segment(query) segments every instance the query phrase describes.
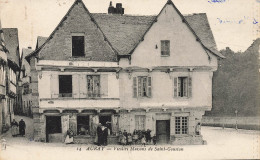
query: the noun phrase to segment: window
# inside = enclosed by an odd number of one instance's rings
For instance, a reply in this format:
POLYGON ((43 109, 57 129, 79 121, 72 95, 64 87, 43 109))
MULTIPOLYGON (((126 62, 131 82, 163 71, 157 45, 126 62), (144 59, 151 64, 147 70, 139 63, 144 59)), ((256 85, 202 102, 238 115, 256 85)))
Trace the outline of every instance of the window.
POLYGON ((191 97, 192 95, 192 81, 191 77, 175 77, 174 80, 174 97, 191 97))
POLYGON ((59 97, 72 97, 72 75, 59 75, 59 97))
POLYGON ((24 88, 23 92, 24 96, 25 94, 29 94, 30 93, 29 86, 30 85, 26 84, 22 87, 24 88))
POLYGON ((72 36, 72 56, 75 57, 80 57, 85 56, 84 49, 85 51, 84 46, 84 36, 72 36))
POLYGON ((5 85, 5 73, 4 66, 1 65, 0 68, 0 85, 5 85))
POLYGON ((169 56, 170 54, 170 41, 168 40, 161 40, 161 56, 169 56))
POLYGON ((78 133, 76 134, 81 135, 89 135, 89 127, 90 129, 89 124, 89 116, 77 116, 77 125, 78 133))
POLYGON ((88 93, 88 97, 100 97, 100 76, 98 75, 87 75, 87 85, 88 93))
POLYGON ((145 115, 135 115, 135 129, 138 130, 145 130, 145 115))
POLYGON ((175 134, 187 134, 188 132, 188 117, 175 117, 175 134))
POLYGON ((187 82, 188 78, 186 77, 178 77, 178 96, 181 97, 187 97, 187 82))
POLYGON ((152 92, 151 89, 151 77, 143 76, 139 76, 141 77, 134 77, 133 80, 133 93, 134 91, 133 95, 135 98, 138 97, 151 97, 152 92))

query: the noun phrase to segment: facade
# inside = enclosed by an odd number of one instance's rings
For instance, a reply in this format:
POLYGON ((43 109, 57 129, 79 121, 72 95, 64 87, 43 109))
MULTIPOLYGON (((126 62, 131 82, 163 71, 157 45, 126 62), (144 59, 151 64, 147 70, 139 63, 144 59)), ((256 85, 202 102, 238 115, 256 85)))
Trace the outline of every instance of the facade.
POLYGON ((183 144, 204 144, 201 134, 195 132, 205 111, 212 108, 212 82, 213 72, 217 70, 218 58, 224 58, 216 49, 216 45, 205 14, 198 14, 183 16, 170 0, 165 5, 157 16, 137 16, 114 14, 91 14, 81 0, 76 0, 72 6, 56 28, 47 39, 44 44, 26 57, 31 69, 31 86, 30 84, 33 111, 34 127, 34 140, 39 141, 45 141, 49 142, 58 141, 63 142, 66 132, 70 128, 78 135, 73 139, 78 143, 93 143, 96 133, 97 123, 108 124, 110 131, 108 143, 117 143, 119 131, 133 132, 135 130, 151 130, 151 136, 156 135, 158 143, 183 144), (82 128, 88 131, 84 135, 79 135, 82 128))
POLYGON ((5 98, 6 103, 5 116, 2 117, 6 119, 6 123, 9 127, 12 120, 17 109, 17 90, 18 84, 19 64, 20 57, 19 50, 18 30, 17 28, 3 28, 4 39, 5 41, 6 47, 8 51, 7 55, 6 82, 6 100, 5 98))
POLYGON ((4 40, 3 31, 1 27, 1 20, 0 23, 0 115, 0 135, 5 127, 6 121, 4 117, 5 117, 6 101, 5 103, 6 93, 6 77, 7 59, 7 50, 5 46, 4 40))
MULTIPOLYGON (((32 117, 32 96, 31 98, 32 93, 32 89, 30 89, 31 81, 31 75, 30 64, 26 61, 25 57, 34 51, 31 47, 27 47, 29 48, 23 48, 22 51, 20 66, 19 82, 18 97, 18 111, 20 115, 29 116, 27 117, 32 117)), ((36 47, 34 48, 38 49, 47 39, 47 37, 38 36, 37 39, 36 47)))

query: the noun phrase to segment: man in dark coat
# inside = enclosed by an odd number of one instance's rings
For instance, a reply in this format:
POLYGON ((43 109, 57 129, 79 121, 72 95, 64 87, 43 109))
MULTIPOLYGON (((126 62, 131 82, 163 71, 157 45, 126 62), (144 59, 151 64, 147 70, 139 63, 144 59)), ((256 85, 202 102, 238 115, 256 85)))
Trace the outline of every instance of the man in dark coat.
POLYGON ((104 140, 103 145, 106 146, 107 144, 108 130, 108 127, 107 129, 108 125, 105 125, 105 127, 103 131, 103 142, 104 140))
POLYGON ((19 132, 21 136, 24 136, 25 135, 25 131, 26 125, 24 121, 23 120, 22 118, 19 123, 19 132))
POLYGON ((103 133, 102 135, 101 123, 99 123, 97 127, 97 133, 98 139, 97 144, 100 146, 102 143, 102 137, 103 133))

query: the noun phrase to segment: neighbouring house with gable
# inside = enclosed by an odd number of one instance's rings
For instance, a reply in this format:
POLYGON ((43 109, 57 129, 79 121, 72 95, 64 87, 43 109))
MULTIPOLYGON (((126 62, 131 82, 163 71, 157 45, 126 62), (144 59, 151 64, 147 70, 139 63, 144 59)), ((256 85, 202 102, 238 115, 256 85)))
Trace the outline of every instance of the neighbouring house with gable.
MULTIPOLYGON (((156 135, 158 143, 183 144, 204 144, 199 128, 203 113, 212 108, 212 82, 213 72, 217 70, 219 58, 224 58, 217 50, 213 35, 208 22, 206 14, 196 14, 183 16, 175 6, 171 0, 167 1, 158 16, 135 16, 115 13, 111 10, 112 4, 110 2, 109 14, 90 13, 81 0, 76 0, 59 24, 44 43, 33 52, 26 56, 31 68, 31 81, 30 85, 34 120, 34 137, 35 141, 63 142, 67 131, 70 127, 76 135, 73 140, 77 143, 93 143, 95 138, 97 123, 107 124, 110 131, 107 143, 118 143, 118 131, 126 131, 131 133, 135 130, 151 130, 151 136, 156 135)), ((118 7, 123 8, 120 3, 118 7)))

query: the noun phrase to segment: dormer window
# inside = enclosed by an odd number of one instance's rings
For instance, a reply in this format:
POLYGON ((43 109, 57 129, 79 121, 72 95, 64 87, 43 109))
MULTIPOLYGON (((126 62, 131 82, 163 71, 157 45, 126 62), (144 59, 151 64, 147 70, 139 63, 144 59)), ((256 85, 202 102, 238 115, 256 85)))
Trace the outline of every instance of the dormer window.
POLYGON ((170 40, 161 40, 161 56, 170 56, 170 40))
POLYGON ((85 56, 84 41, 84 36, 72 36, 72 57, 83 57, 85 56))

